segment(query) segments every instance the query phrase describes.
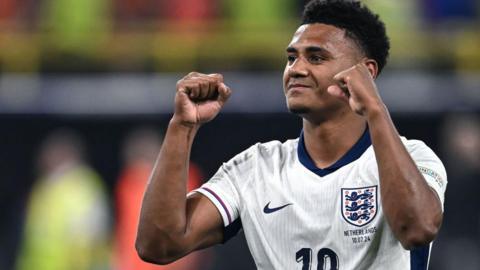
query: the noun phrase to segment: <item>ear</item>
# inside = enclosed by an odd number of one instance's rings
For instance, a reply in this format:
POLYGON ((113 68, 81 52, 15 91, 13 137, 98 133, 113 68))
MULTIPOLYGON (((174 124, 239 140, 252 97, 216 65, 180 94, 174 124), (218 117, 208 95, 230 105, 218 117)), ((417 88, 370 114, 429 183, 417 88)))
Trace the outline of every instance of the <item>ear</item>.
POLYGON ((377 62, 373 59, 368 58, 364 58, 363 61, 364 65, 365 64, 373 78, 376 79, 376 78, 378 74, 378 66, 377 62))

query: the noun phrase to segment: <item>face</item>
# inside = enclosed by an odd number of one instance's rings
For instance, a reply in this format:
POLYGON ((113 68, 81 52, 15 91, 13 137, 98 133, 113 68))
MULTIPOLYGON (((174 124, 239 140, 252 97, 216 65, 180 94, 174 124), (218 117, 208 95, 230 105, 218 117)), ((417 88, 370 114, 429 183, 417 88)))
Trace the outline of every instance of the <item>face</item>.
POLYGON ((327 92, 327 88, 335 83, 333 77, 338 73, 353 66, 362 58, 358 48, 353 40, 345 36, 345 31, 330 25, 315 23, 300 26, 296 32, 287 48, 287 62, 283 77, 283 83, 288 107, 291 112, 303 115, 312 113, 317 114, 321 114, 329 112, 333 112, 348 105, 327 92))

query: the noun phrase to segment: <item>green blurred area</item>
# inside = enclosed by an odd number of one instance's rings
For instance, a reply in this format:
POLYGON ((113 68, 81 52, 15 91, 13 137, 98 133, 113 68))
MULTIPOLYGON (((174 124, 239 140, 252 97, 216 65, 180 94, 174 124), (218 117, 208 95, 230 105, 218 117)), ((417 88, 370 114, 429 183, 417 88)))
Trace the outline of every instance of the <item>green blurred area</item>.
MULTIPOLYGON (((227 0, 219 1, 196 0, 184 1, 84 0, 80 1, 72 0, 2 0, 0 7, 0 72, 172 72, 190 70, 282 70, 285 60, 284 50, 299 23, 301 5, 292 0, 227 0)), ((434 24, 427 23, 417 1, 365 0, 364 2, 385 21, 392 45, 389 68, 412 68, 443 69, 461 71, 480 71, 480 20, 478 16, 467 20, 453 19, 434 24)))

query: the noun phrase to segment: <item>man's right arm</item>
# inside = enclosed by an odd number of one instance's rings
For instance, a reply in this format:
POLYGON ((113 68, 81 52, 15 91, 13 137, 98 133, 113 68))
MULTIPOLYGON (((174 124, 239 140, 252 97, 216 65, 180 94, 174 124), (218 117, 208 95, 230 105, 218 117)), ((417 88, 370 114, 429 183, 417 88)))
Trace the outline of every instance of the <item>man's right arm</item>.
POLYGON ((223 224, 221 216, 212 202, 204 196, 196 193, 187 198, 186 182, 188 177, 188 169, 191 147, 196 133, 200 125, 213 119, 218 113, 230 95, 230 89, 224 85, 222 75, 207 75, 196 73, 191 73, 178 82, 175 103, 175 113, 170 122, 155 166, 144 196, 140 218, 136 243, 137 252, 142 259, 151 263, 166 264, 182 257, 195 250, 207 247, 222 242, 223 238, 223 224))

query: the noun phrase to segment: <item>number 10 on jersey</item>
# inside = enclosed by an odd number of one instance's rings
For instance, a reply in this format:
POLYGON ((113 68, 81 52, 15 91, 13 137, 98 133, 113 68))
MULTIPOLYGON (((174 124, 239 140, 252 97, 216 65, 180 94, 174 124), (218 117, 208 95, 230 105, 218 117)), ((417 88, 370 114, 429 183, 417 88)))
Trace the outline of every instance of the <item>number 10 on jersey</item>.
MULTIPOLYGON (((338 270, 339 268, 338 257, 336 253, 332 250, 328 248, 323 248, 318 251, 317 256, 318 263, 317 270, 338 270)), ((302 270, 311 270, 312 260, 312 249, 308 248, 302 248, 296 252, 296 261, 303 264, 302 270)))

